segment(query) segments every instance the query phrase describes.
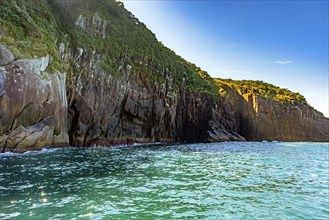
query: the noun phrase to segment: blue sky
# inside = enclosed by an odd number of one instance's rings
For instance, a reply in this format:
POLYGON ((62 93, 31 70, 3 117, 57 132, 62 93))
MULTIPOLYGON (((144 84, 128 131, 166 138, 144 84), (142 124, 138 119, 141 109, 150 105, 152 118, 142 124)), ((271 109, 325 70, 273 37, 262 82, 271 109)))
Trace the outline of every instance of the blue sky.
POLYGON ((262 80, 303 94, 311 105, 329 117, 329 102, 328 44, 328 1, 217 1, 213 0, 205 1, 193 0, 189 1, 131 0, 124 0, 124 5, 129 10, 153 32, 164 44, 189 61, 193 62, 209 73, 213 77, 262 80))

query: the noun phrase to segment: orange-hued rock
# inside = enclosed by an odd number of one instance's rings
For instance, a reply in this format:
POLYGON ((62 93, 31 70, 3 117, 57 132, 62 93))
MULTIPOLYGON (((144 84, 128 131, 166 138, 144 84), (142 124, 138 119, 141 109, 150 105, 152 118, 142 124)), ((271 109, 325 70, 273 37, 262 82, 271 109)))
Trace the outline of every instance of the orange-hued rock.
POLYGON ((243 119, 249 122, 247 126, 241 126, 241 133, 249 140, 269 140, 292 141, 322 141, 329 142, 329 119, 324 117, 309 106, 302 103, 296 102, 295 104, 287 103, 280 103, 252 94, 248 94, 248 100, 244 105, 248 113, 246 113, 242 108, 241 112, 243 119))
POLYGON ((296 101, 292 103, 290 102, 281 102, 268 98, 266 98, 252 91, 240 89, 236 90, 228 86, 224 86, 226 91, 225 97, 227 102, 234 106, 238 110, 240 119, 240 126, 239 133, 249 141, 260 141, 264 140, 273 141, 304 141, 329 142, 329 119, 325 117, 310 106, 306 102, 296 101))

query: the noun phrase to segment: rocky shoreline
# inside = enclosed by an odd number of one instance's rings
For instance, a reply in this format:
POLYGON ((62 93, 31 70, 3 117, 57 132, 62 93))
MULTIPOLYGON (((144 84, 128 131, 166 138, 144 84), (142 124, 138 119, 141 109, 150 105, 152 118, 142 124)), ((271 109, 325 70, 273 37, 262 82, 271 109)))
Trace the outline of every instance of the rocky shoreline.
POLYGON ((50 56, 29 60, 15 60, 14 56, 5 46, 1 45, 0 93, 1 119, 0 144, 2 152, 10 151, 19 152, 35 149, 40 149, 46 146, 80 146, 103 145, 110 146, 118 144, 165 142, 163 143, 186 142, 253 141, 269 140, 292 141, 329 141, 325 128, 328 124, 328 119, 316 116, 311 110, 297 109, 288 107, 285 111, 280 105, 250 95, 241 95, 231 89, 226 90, 230 93, 223 98, 186 90, 183 84, 178 91, 173 89, 171 72, 166 70, 168 82, 150 88, 141 75, 132 73, 127 63, 122 79, 114 79, 97 68, 97 58, 91 55, 94 51, 88 51, 77 54, 66 53, 62 50, 62 56, 66 59, 79 60, 77 64, 82 67, 87 64, 91 67, 77 79, 67 81, 66 73, 49 73, 45 71, 51 60, 50 56), (271 115, 277 113, 274 117, 277 121, 267 122, 271 115), (288 120, 292 121, 287 124, 282 121, 288 120))

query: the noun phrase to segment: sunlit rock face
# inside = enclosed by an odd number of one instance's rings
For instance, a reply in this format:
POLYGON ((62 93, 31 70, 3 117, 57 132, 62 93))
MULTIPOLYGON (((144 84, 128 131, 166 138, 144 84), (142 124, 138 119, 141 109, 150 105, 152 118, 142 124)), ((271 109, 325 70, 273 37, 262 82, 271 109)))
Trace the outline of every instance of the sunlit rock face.
POLYGON ((286 103, 279 103, 250 93, 246 102, 244 105, 244 110, 240 110, 243 116, 241 120, 247 122, 241 129, 241 133, 249 140, 270 140, 293 141, 329 141, 329 119, 324 117, 309 106, 298 102, 294 104, 286 103))
POLYGON ((2 151, 19 151, 26 148, 38 149, 43 147, 68 143, 67 126, 67 106, 65 82, 66 74, 56 73, 49 74, 44 72, 50 61, 50 57, 46 56, 38 59, 28 60, 17 60, 0 67, 0 74, 0 146, 2 151))
POLYGON ((12 62, 15 58, 12 52, 10 51, 4 46, 0 44, 0 66, 6 65, 12 62))
POLYGON ((82 15, 79 15, 78 19, 77 19, 75 24, 82 30, 85 32, 88 32, 93 34, 96 36, 101 36, 104 38, 106 37, 106 33, 108 30, 108 28, 109 24, 107 20, 101 18, 97 12, 95 12, 92 17, 88 19, 82 15))
POLYGON ((329 142, 329 119, 324 117, 322 114, 316 111, 310 105, 297 101, 294 103, 281 103, 264 97, 252 92, 241 92, 242 90, 237 91, 229 87, 225 87, 227 92, 225 101, 235 107, 239 114, 240 122, 239 133, 249 141, 261 141, 265 140, 272 141, 322 141, 329 142))

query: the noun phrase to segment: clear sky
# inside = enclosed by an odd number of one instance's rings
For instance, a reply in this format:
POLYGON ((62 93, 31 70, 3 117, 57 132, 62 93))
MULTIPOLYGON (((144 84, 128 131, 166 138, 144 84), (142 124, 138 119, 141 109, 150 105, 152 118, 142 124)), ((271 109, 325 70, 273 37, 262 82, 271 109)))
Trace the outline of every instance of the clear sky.
POLYGON ((262 80, 303 94, 311 105, 328 117, 329 113, 329 99, 328 28, 328 0, 323 1, 319 0, 301 1, 296 0, 286 1, 252 1, 192 0, 188 1, 180 0, 146 0, 142 1, 136 0, 123 0, 125 7, 130 11, 154 33, 160 41, 187 60, 192 62, 208 72, 211 76, 225 78, 262 80))

